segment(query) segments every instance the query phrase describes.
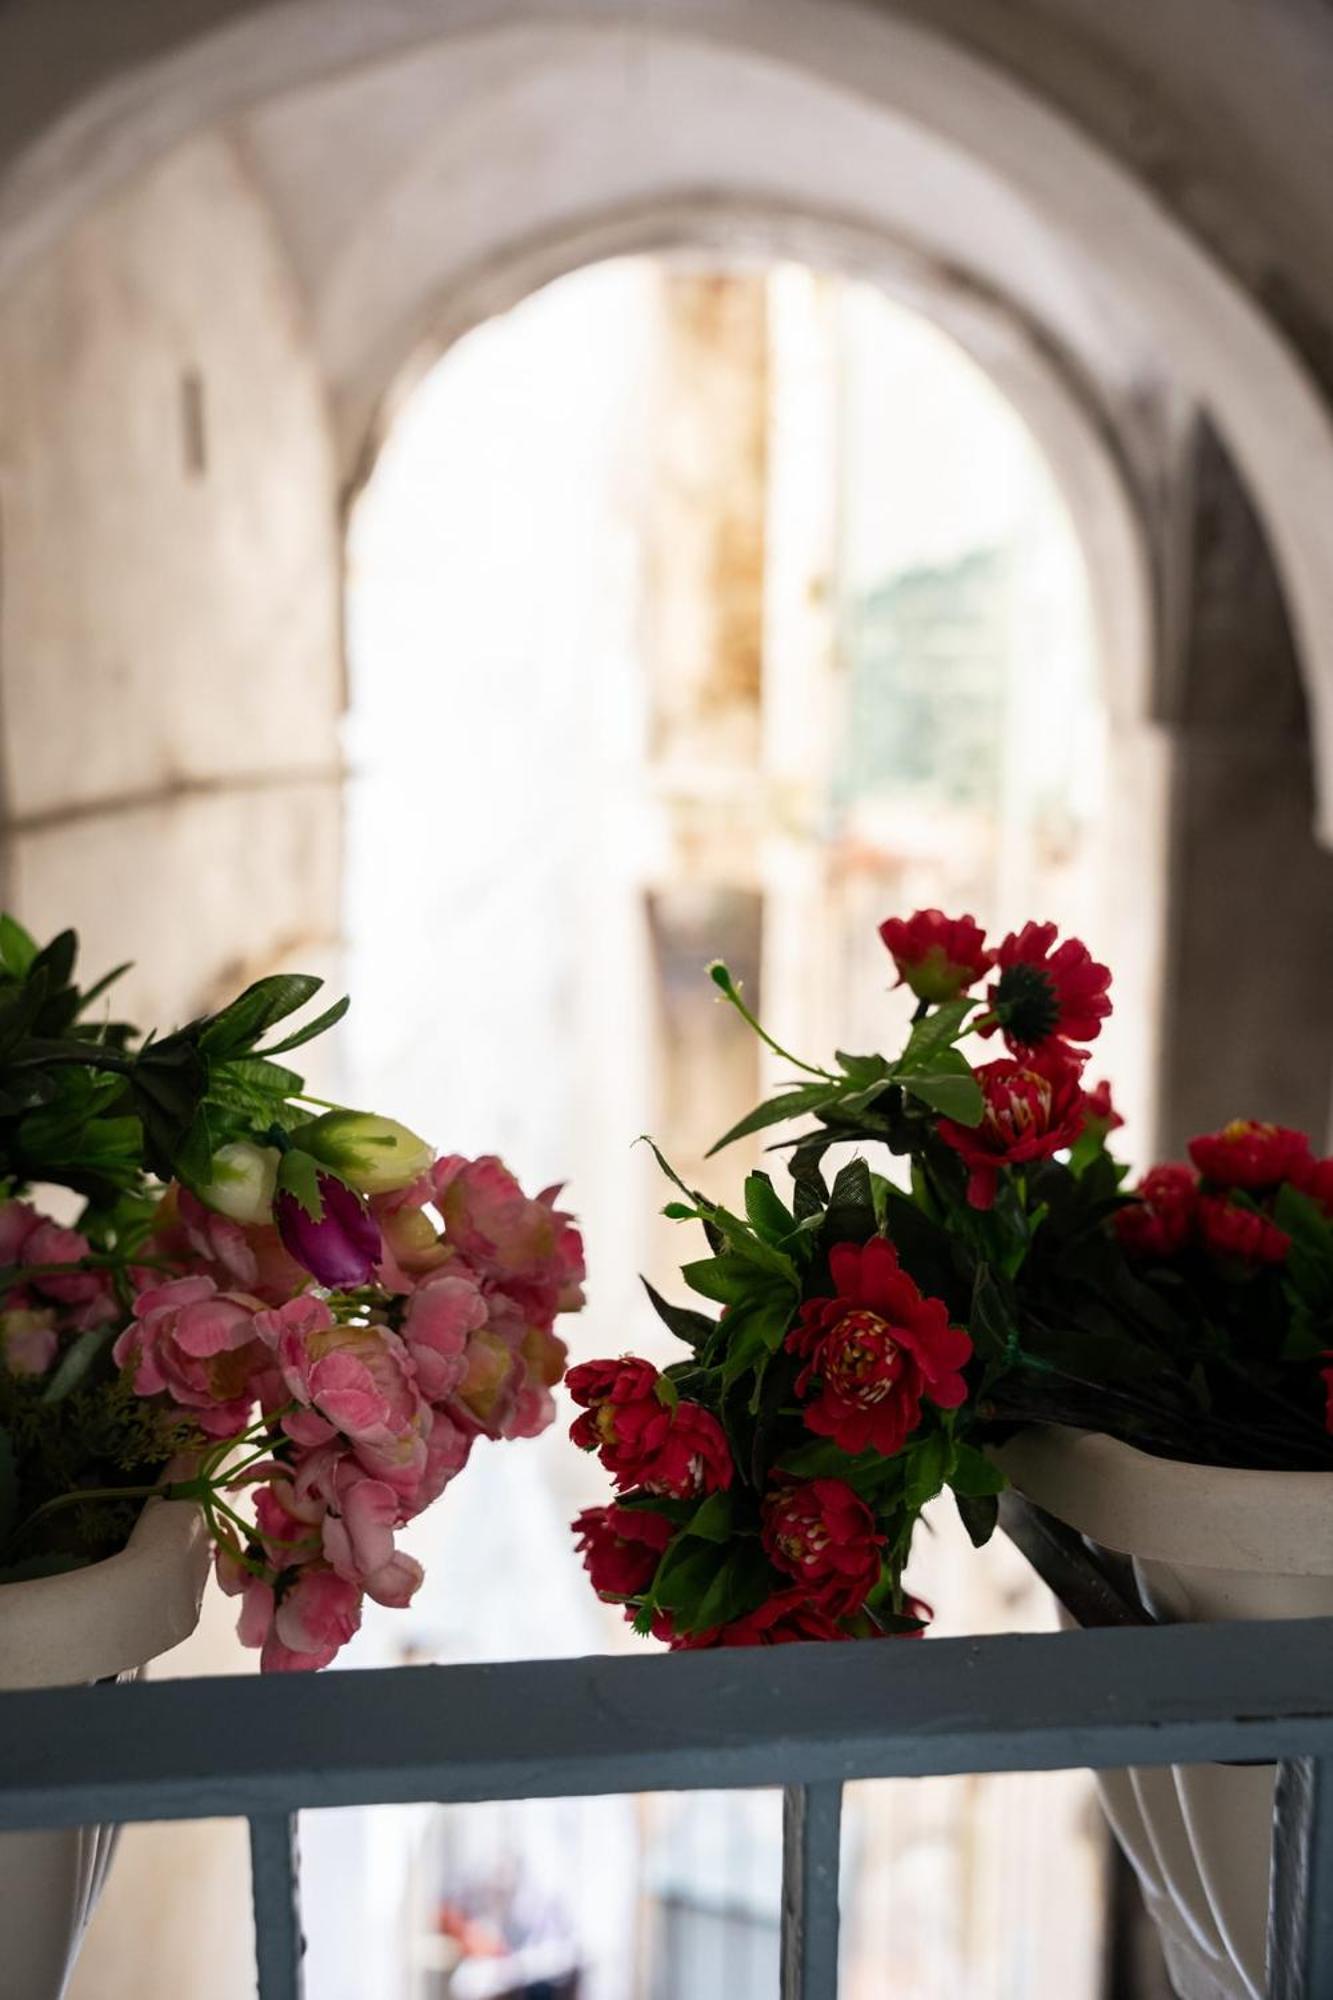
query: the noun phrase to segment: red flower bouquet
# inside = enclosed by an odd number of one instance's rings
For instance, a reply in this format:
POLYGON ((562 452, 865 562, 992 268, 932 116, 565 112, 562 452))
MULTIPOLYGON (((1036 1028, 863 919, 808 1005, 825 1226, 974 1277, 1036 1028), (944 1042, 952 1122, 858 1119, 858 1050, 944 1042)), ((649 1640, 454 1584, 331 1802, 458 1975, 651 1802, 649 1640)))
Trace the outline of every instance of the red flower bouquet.
MULTIPOLYGON (((685 1284, 720 1315, 649 1297, 689 1354, 663 1371, 628 1356, 573 1369, 574 1442, 599 1456, 618 1492, 615 1504, 582 1513, 576 1531, 593 1589, 674 1649, 918 1635, 930 1613, 906 1592, 902 1576, 922 1507, 949 1489, 975 1542, 992 1532, 1002 1480, 988 1450, 1033 1421, 1105 1431, 1160 1455, 1244 1466, 1333 1467, 1333 1164, 1317 1158, 1304 1134, 1245 1120, 1193 1141, 1191 1163, 1157 1166, 1131 1191, 1107 1144, 1120 1122, 1106 1083, 1084 1084, 1088 1051, 1110 1011, 1110 975, 1081 942, 1032 923, 990 947, 975 920, 928 910, 880 926, 889 957, 919 1002, 907 1045, 895 1056, 838 1054, 833 1071, 796 1062, 803 1073, 718 1142, 785 1125, 791 1190, 784 1198, 767 1172, 750 1174, 740 1215, 683 1186, 667 1213, 703 1225, 708 1254, 684 1266, 685 1284), (973 1067, 960 1045, 971 1035, 1002 1038, 1007 1051, 973 1067), (830 1182, 823 1167, 834 1145, 855 1149, 830 1182)), ((711 971, 722 994, 766 1041, 724 966, 711 971)))

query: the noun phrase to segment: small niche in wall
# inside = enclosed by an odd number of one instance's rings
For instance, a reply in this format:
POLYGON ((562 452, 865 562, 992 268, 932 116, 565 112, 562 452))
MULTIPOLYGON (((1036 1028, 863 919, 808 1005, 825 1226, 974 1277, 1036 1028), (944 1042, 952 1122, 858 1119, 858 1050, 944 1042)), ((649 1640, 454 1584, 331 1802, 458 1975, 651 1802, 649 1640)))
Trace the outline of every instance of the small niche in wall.
POLYGON ((180 414, 183 469, 189 479, 202 479, 207 471, 207 429, 204 379, 199 371, 187 368, 180 376, 180 414))

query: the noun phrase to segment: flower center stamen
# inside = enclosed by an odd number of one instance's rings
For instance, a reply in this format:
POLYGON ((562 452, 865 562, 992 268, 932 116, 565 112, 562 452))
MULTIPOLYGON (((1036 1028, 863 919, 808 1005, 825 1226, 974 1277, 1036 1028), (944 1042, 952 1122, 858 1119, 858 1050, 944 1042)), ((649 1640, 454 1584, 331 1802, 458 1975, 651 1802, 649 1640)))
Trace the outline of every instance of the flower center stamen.
POLYGON ((1019 962, 1001 973, 993 992, 992 1010, 1001 1025, 1014 1041, 1031 1046, 1041 1043, 1055 1032, 1060 1019, 1060 1002, 1053 981, 1041 967, 1019 962))

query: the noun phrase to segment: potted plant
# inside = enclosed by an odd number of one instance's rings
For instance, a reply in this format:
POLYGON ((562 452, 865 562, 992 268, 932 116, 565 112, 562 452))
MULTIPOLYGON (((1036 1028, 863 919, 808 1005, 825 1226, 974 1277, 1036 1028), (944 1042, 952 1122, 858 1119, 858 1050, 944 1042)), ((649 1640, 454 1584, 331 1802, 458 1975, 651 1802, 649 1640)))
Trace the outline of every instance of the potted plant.
MULTIPOLYGON (((566 1351, 554 1321, 582 1304, 582 1243, 552 1188, 530 1200, 497 1158, 441 1157, 401 1123, 314 1100, 284 1058, 341 1018, 343 1001, 294 1030, 289 1024, 321 984, 300 974, 262 979, 220 1010, 164 1035, 146 1034, 96 1008, 115 975, 80 990, 71 932, 41 948, 11 917, 0 918, 0 1688, 56 1685, 137 1673, 194 1628, 211 1552, 221 1587, 240 1599, 239 1635, 269 1672, 322 1667, 358 1629, 364 1598, 403 1607, 422 1583, 421 1564, 395 1544, 398 1531, 463 1470, 476 1440, 532 1437, 549 1425, 566 1351)), ((27 2000, 59 2000, 109 1859, 114 1829, 5 1836, 0 1898, 7 1975, 27 2000)))
MULTIPOLYGON (((587 1510, 574 1525, 594 1589, 674 1648, 917 1636, 929 1617, 903 1577, 922 1508, 948 1488, 975 1543, 990 1537, 1006 1477, 1083 1533, 1130 1558, 1145 1606, 1162 1619, 1307 1615, 1332 1611, 1333 1167, 1298 1133, 1245 1121, 1193 1142, 1191 1165, 1156 1168, 1131 1192, 1106 1142, 1118 1122, 1106 1084, 1086 1085, 1088 1051, 1110 1010, 1108 970, 1051 925, 1028 924, 990 948, 976 922, 930 910, 881 926, 883 940, 918 1004, 899 1054, 837 1055, 831 1070, 799 1061, 770 1041, 723 965, 710 969, 720 992, 800 1074, 718 1142, 789 1124, 790 1192, 755 1171, 736 1214, 679 1183, 668 1214, 703 1226, 707 1249, 682 1275, 710 1312, 650 1297, 688 1356, 661 1371, 629 1356, 572 1369, 576 1444, 597 1452, 619 1491, 612 1505, 587 1510)), ((1112 1774, 1104 1788, 1112 1822, 1143 1879, 1181 1993, 1197 2000, 1261 1993, 1272 1771, 1215 1770, 1112 1774)))

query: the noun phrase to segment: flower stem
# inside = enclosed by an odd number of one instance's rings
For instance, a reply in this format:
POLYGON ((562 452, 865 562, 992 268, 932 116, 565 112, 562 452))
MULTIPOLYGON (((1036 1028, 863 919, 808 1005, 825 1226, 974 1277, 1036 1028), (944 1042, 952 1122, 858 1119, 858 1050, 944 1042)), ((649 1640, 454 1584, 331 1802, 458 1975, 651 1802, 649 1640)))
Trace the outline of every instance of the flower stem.
POLYGON ((708 968, 709 975, 723 996, 738 1012, 754 1032, 774 1053, 800 1070, 832 1083, 842 1080, 822 1068, 808 1064, 776 1042, 742 1000, 739 988, 728 968, 722 961, 714 961, 708 968))

